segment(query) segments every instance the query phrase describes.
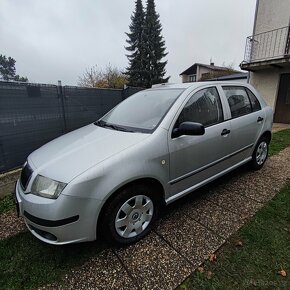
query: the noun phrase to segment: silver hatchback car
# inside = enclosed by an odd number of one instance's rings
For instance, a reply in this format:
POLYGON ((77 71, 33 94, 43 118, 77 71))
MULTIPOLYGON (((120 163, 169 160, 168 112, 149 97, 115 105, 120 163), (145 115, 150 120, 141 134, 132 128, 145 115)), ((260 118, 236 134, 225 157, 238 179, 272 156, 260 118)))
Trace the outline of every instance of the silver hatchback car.
POLYGON ((266 160, 270 141, 273 116, 272 110, 251 85, 231 82, 202 82, 198 83, 156 85, 150 89, 139 92, 125 100, 96 122, 60 137, 39 148, 28 157, 16 186, 16 195, 19 211, 31 233, 44 242, 57 245, 95 240, 98 232, 111 241, 121 244, 129 244, 137 241, 149 232, 162 204, 168 204, 238 167, 248 162, 256 170, 261 168, 266 160))

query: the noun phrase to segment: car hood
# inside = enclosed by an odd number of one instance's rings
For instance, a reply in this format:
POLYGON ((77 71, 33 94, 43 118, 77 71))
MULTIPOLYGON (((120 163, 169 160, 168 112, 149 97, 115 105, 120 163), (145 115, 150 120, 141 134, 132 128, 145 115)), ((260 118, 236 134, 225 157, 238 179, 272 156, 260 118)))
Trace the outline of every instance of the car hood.
POLYGON ((88 169, 94 166, 108 158, 142 141, 150 135, 142 133, 136 133, 119 131, 100 127, 92 124, 64 135, 48 143, 35 151, 29 156, 28 160, 37 170, 39 174, 46 176, 55 180, 68 183, 74 178, 88 169))

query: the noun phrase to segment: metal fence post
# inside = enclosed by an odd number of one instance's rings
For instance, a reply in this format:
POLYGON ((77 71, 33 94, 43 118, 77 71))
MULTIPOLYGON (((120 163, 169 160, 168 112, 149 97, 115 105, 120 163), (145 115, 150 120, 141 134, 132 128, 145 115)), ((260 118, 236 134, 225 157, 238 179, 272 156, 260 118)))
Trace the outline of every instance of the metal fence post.
POLYGON ((66 133, 67 131, 66 115, 65 112, 65 104, 63 88, 60 79, 58 82, 58 88, 57 86, 58 94, 58 95, 61 101, 62 116, 63 120, 63 133, 66 133))

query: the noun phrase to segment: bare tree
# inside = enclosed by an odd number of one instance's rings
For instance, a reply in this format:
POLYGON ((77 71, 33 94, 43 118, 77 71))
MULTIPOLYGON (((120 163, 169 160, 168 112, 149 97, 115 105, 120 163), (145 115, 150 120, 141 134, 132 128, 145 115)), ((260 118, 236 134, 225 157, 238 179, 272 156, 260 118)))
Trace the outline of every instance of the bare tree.
POLYGON ((90 68, 86 69, 86 70, 82 77, 79 77, 78 85, 81 86, 86 87, 109 88, 122 88, 127 84, 128 80, 127 81, 127 76, 122 73, 118 68, 113 66, 110 64, 106 66, 105 70, 99 69, 96 65, 90 68))

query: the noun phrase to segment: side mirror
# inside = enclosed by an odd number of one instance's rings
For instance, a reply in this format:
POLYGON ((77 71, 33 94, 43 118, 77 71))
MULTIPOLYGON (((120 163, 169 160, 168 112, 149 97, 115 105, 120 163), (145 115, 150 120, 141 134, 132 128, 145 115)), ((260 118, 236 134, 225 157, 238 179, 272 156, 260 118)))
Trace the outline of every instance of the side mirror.
POLYGON ((191 122, 184 122, 180 124, 179 127, 174 129, 172 133, 172 137, 174 138, 178 137, 182 135, 191 135, 195 136, 200 135, 204 135, 205 131, 205 129, 203 125, 199 123, 191 122))

